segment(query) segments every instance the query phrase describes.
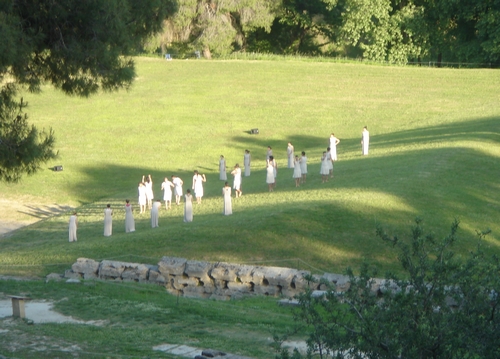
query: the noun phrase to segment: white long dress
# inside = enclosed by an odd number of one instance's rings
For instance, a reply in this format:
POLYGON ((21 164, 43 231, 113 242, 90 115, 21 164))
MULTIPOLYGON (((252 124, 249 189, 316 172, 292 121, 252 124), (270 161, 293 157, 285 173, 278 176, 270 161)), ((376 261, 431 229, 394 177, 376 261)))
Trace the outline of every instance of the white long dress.
POLYGON ((294 168, 294 147, 291 145, 290 144, 287 148, 288 164, 288 168, 294 168))
POLYGON ((130 204, 126 204, 125 207, 125 229, 126 233, 133 232, 135 231, 135 223, 132 210, 132 206, 130 204))
POLYGON ((231 187, 227 186, 225 186, 224 188, 223 186, 222 192, 224 200, 223 214, 226 215, 231 215, 232 213, 232 204, 231 191, 231 187))
POLYGON ((251 156, 250 158, 250 153, 245 153, 244 155, 244 159, 245 177, 251 176, 250 175, 251 170, 250 166, 251 161, 250 163, 251 156))
POLYGON ((328 166, 329 170, 333 170, 333 166, 331 154, 332 153, 328 152, 326 154, 326 159, 328 166))
POLYGON ((139 186, 138 189, 139 198, 138 203, 143 206, 146 205, 146 188, 143 186, 139 186))
POLYGON ((234 179, 233 184, 233 188, 236 190, 240 190, 241 188, 241 168, 235 168, 233 171, 234 179))
POLYGON ((174 186, 174 185, 171 181, 167 180, 165 180, 162 184, 161 188, 164 190, 164 194, 163 199, 165 201, 172 201, 172 189, 174 186))
POLYGON ((294 160, 294 167, 293 178, 298 179, 296 178, 301 178, 302 176, 300 162, 299 160, 294 160))
POLYGON ((367 130, 363 130, 362 135, 362 155, 368 155, 369 145, 369 131, 367 130))
POLYGON ((159 201, 155 201, 152 205, 151 214, 151 224, 152 228, 154 228, 159 227, 158 223, 159 215, 159 210, 161 206, 161 204, 159 201))
POLYGON ((204 193, 203 184, 203 179, 202 175, 198 174, 193 176, 193 188, 195 195, 195 197, 203 197, 204 193))
POLYGON ((185 197, 184 216, 184 222, 192 222, 193 220, 192 200, 192 195, 190 194, 186 194, 185 197))
POLYGON ((154 199, 153 188, 152 189, 153 183, 151 182, 147 182, 147 181, 143 184, 145 184, 146 193, 146 197, 148 200, 152 200, 154 199))
POLYGON ((329 167, 327 158, 326 153, 321 159, 321 165, 320 174, 323 175, 329 175, 329 167))
POLYGON ((275 181, 274 171, 274 167, 273 167, 272 163, 268 163, 267 167, 266 182, 268 184, 273 184, 275 181))
POLYGON ((220 176, 220 180, 222 180, 226 181, 227 179, 226 166, 225 159, 220 159, 219 162, 219 168, 220 176))
POLYGON ((337 143, 337 138, 333 136, 334 137, 330 137, 330 141, 331 155, 333 161, 337 161, 337 147, 336 149, 337 143))
POLYGON ((69 242, 72 242, 77 241, 77 217, 76 215, 72 215, 70 216, 69 225, 69 242))
POLYGON ((106 208, 104 211, 104 236, 111 236, 112 234, 112 209, 110 208, 106 208))
POLYGON ((179 177, 175 177, 173 181, 174 186, 175 186, 174 188, 176 196, 182 196, 183 192, 182 187, 183 182, 182 181, 179 177))
POLYGON ((300 165, 301 173, 303 174, 307 174, 307 158, 306 156, 302 156, 300 159, 300 165))

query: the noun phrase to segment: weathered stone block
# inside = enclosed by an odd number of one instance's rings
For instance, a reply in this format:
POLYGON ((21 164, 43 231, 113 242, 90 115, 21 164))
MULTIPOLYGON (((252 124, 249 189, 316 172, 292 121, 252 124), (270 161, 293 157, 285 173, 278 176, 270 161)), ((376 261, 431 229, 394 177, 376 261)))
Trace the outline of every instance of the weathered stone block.
POLYGON ((288 268, 276 267, 264 267, 265 269, 264 275, 266 280, 269 285, 285 287, 289 287, 292 283, 295 276, 301 273, 297 270, 288 268))
POLYGON ((73 272, 82 274, 82 275, 86 273, 97 273, 99 268, 100 263, 94 260, 85 258, 78 258, 76 263, 73 264, 72 267, 73 272))
POLYGON ((232 292, 249 293, 253 291, 253 285, 250 283, 244 283, 228 282, 227 284, 227 288, 232 292))
POLYGON ((253 272, 255 268, 254 266, 242 265, 238 267, 237 274, 237 282, 253 282, 253 272))
POLYGON ((129 263, 124 266, 124 269, 121 275, 122 279, 126 280, 141 281, 146 281, 148 276, 149 268, 145 265, 143 264, 129 263))
POLYGON ((320 286, 318 283, 311 282, 305 279, 306 276, 310 275, 310 271, 298 271, 298 272, 294 277, 292 281, 291 288, 296 290, 303 291, 307 288, 314 289, 318 289, 316 288, 320 286))
POLYGON ((166 281, 165 277, 161 275, 158 271, 152 270, 150 269, 148 276, 148 281, 152 283, 165 284, 166 282, 166 281))
POLYGON ((206 298, 210 297, 210 294, 205 292, 204 287, 202 286, 188 286, 183 289, 183 292, 184 296, 194 298, 206 298))
POLYGON ((66 270, 64 274, 64 278, 73 279, 80 279, 82 278, 82 274, 74 272, 73 270, 69 269, 70 270, 66 270))
POLYGON ((169 275, 181 275, 184 273, 187 260, 183 258, 171 257, 163 257, 158 264, 158 269, 161 274, 166 277, 169 275))
POLYGON ((108 278, 117 279, 115 278, 120 278, 127 265, 131 265, 131 263, 116 261, 103 260, 100 265, 99 268, 99 277, 104 279, 108 278))
POLYGON ((207 262, 197 261, 193 261, 189 260, 188 262, 187 260, 186 266, 184 272, 186 274, 190 277, 196 277, 205 282, 209 280, 210 278, 210 273, 212 269, 213 265, 211 263, 207 262))
POLYGON ((93 273, 84 273, 83 276, 84 279, 87 280, 92 279, 96 279, 98 278, 97 274, 93 273))
POLYGON ((236 281, 238 271, 240 267, 238 265, 221 262, 219 262, 212 267, 210 274, 211 277, 216 280, 231 281, 236 281))
POLYGON ((260 286, 256 285, 255 284, 254 289, 255 294, 264 295, 276 296, 281 295, 281 290, 283 289, 279 286, 260 286))

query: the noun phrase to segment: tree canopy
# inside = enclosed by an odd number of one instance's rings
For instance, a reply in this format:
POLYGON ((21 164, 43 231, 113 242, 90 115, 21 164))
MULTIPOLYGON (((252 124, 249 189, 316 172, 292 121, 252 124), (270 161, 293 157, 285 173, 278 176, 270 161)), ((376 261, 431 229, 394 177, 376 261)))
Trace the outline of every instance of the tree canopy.
POLYGON ((70 0, 59 1, 55 0, 34 1, 24 0, 0 0, 0 180, 15 182, 24 174, 32 173, 45 161, 56 156, 54 149, 54 136, 52 130, 45 131, 29 125, 23 110, 26 106, 26 101, 16 99, 20 89, 36 92, 40 91, 42 84, 47 83, 69 95, 88 96, 101 90, 112 91, 130 87, 135 75, 134 63, 129 56, 136 52, 148 37, 162 30, 165 19, 176 11, 176 0, 149 0, 145 1, 123 0, 90 1, 70 0))
POLYGON ((180 10, 166 26, 163 47, 184 48, 191 52, 195 49, 203 49, 206 55, 224 55, 236 51, 250 51, 283 54, 297 53, 315 55, 359 57, 372 60, 405 63, 415 61, 482 63, 487 66, 500 66, 500 36, 498 30, 500 26, 500 0, 494 0, 274 0, 270 1, 252 0, 221 1, 217 0, 181 0, 180 10))

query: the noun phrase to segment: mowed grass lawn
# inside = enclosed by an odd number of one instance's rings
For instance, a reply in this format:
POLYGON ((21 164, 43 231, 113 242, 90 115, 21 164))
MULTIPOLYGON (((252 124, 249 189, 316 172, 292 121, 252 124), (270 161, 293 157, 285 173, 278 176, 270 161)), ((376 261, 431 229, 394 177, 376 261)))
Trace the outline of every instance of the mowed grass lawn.
POLYGON ((68 97, 46 86, 41 94, 24 94, 31 121, 40 127, 54 128, 60 157, 36 174, 15 185, 0 184, 1 198, 22 204, 22 209, 8 215, 16 217, 38 216, 45 219, 0 238, 0 273, 42 276, 51 272, 62 272, 80 257, 155 263, 163 256, 176 256, 191 259, 293 267, 318 272, 342 272, 347 265, 356 268, 365 260, 382 270, 399 270, 393 250, 374 236, 377 223, 383 225, 391 234, 407 235, 416 215, 424 219, 424 225, 438 236, 445 236, 454 218, 461 220, 460 241, 456 249, 462 255, 477 244, 475 231, 490 228, 494 231, 486 240, 490 252, 499 254, 500 166, 500 71, 377 66, 306 61, 165 61, 161 59, 136 58, 138 78, 129 91, 97 95, 87 99, 68 97), (137 203, 137 184, 143 174, 153 175, 155 197, 161 198, 160 185, 164 176, 178 175, 185 181, 184 189, 190 188, 194 169, 207 175, 203 204, 194 206, 194 223, 184 224, 181 206, 160 213, 160 228, 150 229, 149 215, 139 215, 136 205, 136 233, 124 234, 124 199, 137 203), (233 199, 233 216, 224 217, 217 159, 224 154, 229 167, 242 162, 245 148, 252 153, 252 174, 243 180, 243 198, 233 199), (308 183, 296 189, 291 170, 286 168, 286 142, 291 141, 297 152, 306 151, 309 159, 308 183), (332 131, 340 140, 334 180, 321 184, 319 159, 332 131), (47 217, 46 209, 73 206, 79 213, 78 243, 68 243, 67 227, 70 211, 47 217), (276 191, 269 194, 265 180, 266 146, 271 145, 279 166, 276 191), (113 237, 103 238, 103 210, 107 202, 114 208, 113 237), (360 145, 361 129, 367 125, 371 135, 369 156, 362 156, 360 145), (47 169, 53 165, 64 165, 62 173, 47 169), (259 135, 249 134, 251 128, 259 128, 259 135))

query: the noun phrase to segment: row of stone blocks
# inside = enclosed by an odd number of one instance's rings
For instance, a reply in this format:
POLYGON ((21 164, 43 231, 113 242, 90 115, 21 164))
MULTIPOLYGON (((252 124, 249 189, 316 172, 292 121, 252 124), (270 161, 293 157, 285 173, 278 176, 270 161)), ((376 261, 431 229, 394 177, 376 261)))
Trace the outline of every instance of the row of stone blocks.
MULTIPOLYGON (((171 294, 192 297, 210 298, 226 300, 251 295, 258 295, 279 296, 291 298, 303 291, 308 287, 314 290, 326 289, 322 284, 310 282, 307 278, 311 272, 287 268, 243 265, 220 262, 213 263, 209 262, 190 260, 174 257, 163 257, 156 265, 104 260, 100 262, 85 258, 80 258, 72 265, 72 269, 65 272, 65 278, 82 279, 96 279, 152 283, 164 286, 171 294)), ((317 280, 321 279, 330 283, 335 286, 338 292, 345 291, 349 285, 347 276, 326 273, 321 276, 315 276, 317 280)))

